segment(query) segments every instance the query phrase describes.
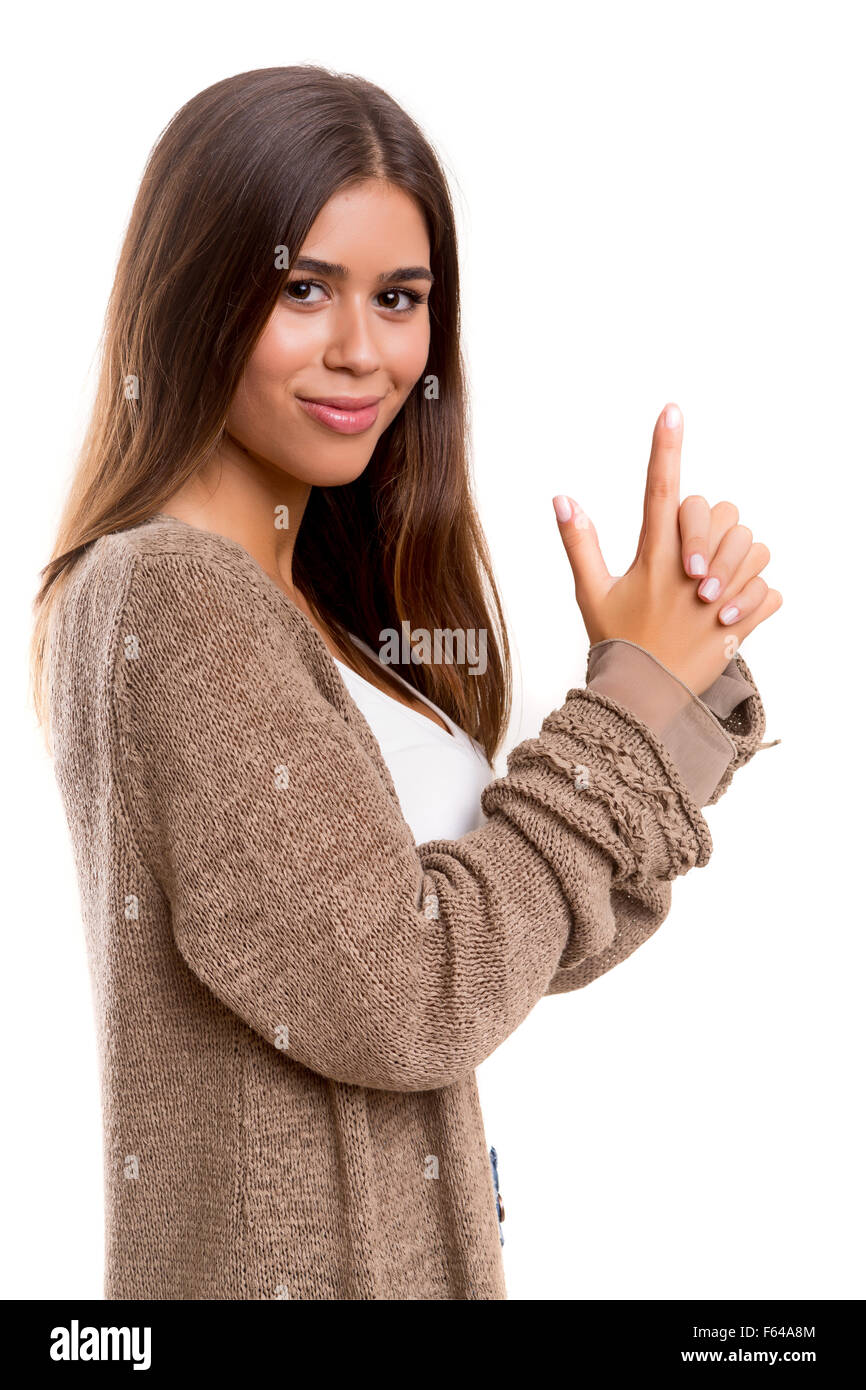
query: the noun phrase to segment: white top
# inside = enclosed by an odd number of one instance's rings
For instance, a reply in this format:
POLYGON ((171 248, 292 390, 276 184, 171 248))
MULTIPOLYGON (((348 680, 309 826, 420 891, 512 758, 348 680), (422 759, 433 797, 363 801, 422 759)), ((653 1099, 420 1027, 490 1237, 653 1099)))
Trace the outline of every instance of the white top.
POLYGON ((451 732, 447 732, 429 718, 390 696, 338 659, 334 658, 351 696, 372 729, 392 777, 404 816, 418 845, 434 839, 455 839, 484 824, 486 819, 479 803, 482 790, 494 778, 480 745, 456 725, 446 713, 380 659, 376 650, 351 633, 352 642, 381 664, 415 696, 437 713, 451 732))

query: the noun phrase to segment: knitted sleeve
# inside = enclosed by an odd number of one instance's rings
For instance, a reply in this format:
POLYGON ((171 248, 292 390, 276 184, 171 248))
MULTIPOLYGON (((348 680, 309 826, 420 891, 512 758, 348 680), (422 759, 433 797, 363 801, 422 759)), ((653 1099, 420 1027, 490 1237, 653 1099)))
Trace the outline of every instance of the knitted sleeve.
POLYGON ((138 855, 168 903, 175 942, 188 966, 222 1003, 286 1056, 336 1081, 396 1091, 441 1088, 469 1074, 520 1024, 543 995, 581 986, 622 960, 651 935, 669 912, 672 879, 709 861, 712 846, 708 827, 661 741, 639 719, 601 693, 572 688, 538 733, 511 750, 507 774, 489 783, 481 796, 487 823, 461 838, 415 844, 389 780, 298 656, 295 635, 262 605, 247 601, 237 575, 185 555, 137 556, 115 637, 111 688, 115 773, 138 855))

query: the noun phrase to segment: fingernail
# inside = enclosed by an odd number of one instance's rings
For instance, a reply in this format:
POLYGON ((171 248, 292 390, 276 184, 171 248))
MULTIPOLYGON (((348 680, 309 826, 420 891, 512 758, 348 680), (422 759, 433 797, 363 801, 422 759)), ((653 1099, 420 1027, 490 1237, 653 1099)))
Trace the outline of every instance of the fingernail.
POLYGON ((710 577, 702 582, 697 591, 699 596, 708 600, 713 600, 718 596, 721 587, 720 582, 717 577, 710 577))
POLYGON ((568 498, 563 495, 557 495, 553 500, 553 504, 557 518, 560 522, 564 522, 568 521, 571 515, 571 505, 568 498))
POLYGON ((730 605, 721 611, 719 615, 720 621, 724 624, 731 624, 739 615, 740 610, 736 606, 730 605))
POLYGON ((707 566, 703 556, 698 553, 693 553, 689 559, 689 566, 688 571, 691 576, 706 575, 707 566))
POLYGON ((667 428, 674 429, 679 425, 681 418, 681 414, 677 406, 673 405, 669 405, 666 409, 665 413, 664 422, 667 428))

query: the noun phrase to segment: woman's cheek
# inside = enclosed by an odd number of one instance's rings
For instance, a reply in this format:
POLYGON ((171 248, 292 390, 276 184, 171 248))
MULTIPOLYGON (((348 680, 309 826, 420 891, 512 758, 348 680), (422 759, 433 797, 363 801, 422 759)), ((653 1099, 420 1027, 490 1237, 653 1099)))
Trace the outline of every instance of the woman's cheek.
POLYGON ((428 322, 394 363, 393 376, 403 390, 405 399, 424 373, 429 355, 430 337, 428 322))
POLYGON ((278 314, 273 316, 249 359, 249 369, 261 375, 263 379, 285 381, 293 376, 315 358, 320 349, 321 330, 317 333, 313 320, 290 320, 288 314, 278 314))

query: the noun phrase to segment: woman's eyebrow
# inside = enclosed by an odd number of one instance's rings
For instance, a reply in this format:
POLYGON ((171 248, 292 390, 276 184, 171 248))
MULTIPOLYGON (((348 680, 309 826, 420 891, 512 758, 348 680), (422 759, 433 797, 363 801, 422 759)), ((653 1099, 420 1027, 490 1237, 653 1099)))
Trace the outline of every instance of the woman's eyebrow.
MULTIPOLYGON (((309 271, 344 279, 348 277, 350 273, 348 268, 342 265, 307 257, 299 257, 293 265, 292 269, 309 271)), ((399 267, 389 272, 379 274, 376 282, 383 283, 397 279, 422 279, 432 283, 435 277, 428 268, 421 266, 399 267)))

